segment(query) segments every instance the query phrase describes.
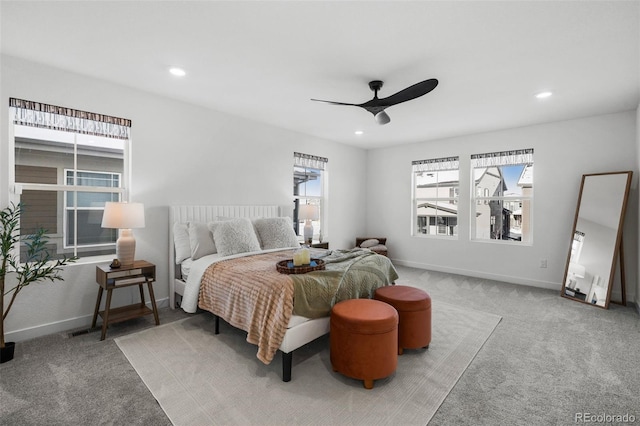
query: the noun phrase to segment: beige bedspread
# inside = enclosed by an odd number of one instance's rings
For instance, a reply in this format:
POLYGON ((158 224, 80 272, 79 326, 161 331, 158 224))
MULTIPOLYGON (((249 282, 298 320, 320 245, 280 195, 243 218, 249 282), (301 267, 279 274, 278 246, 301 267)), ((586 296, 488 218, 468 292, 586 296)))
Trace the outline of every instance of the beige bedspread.
POLYGON ((294 294, 296 302, 296 314, 311 317, 327 316, 336 301, 357 297, 371 297, 376 288, 393 282, 397 277, 397 273, 387 258, 365 251, 335 251, 326 258, 326 270, 297 275, 280 274, 275 266, 278 261, 292 258, 294 250, 286 250, 221 261, 209 266, 202 278, 198 306, 219 316, 232 325, 247 332, 247 341, 258 346, 257 358, 266 364, 270 363, 282 342, 290 319, 294 311, 294 294))

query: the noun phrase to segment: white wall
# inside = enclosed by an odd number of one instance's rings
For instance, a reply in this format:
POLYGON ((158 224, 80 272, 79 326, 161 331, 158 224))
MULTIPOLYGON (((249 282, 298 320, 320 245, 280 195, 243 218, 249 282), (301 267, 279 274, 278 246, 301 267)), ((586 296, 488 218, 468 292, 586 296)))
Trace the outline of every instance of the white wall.
POLYGON ((398 263, 417 267, 549 288, 560 289, 571 238, 571 234, 581 177, 585 173, 634 170, 634 180, 624 231, 625 256, 627 268, 627 291, 632 301, 635 293, 638 272, 636 267, 638 256, 638 197, 636 112, 622 113, 513 129, 408 145, 400 148, 378 149, 368 151, 367 233, 386 237, 390 257, 398 263), (459 239, 411 237, 411 161, 460 155, 460 199, 469 200, 469 156, 475 153, 534 147, 535 177, 533 214, 533 242, 531 246, 485 242, 471 242, 469 238, 469 202, 459 204, 459 239), (547 259, 547 269, 540 268, 540 259, 547 259))
MULTIPOLYGON (((360 213, 365 202, 366 153, 360 149, 275 128, 114 84, 2 55, 0 90, 0 206, 6 206, 8 198, 7 186, 8 98, 15 97, 132 119, 133 148, 132 200, 144 203, 146 210, 146 227, 134 231, 137 242, 136 256, 157 264, 156 299, 168 298, 168 206, 175 204, 275 204, 287 207, 292 205, 292 189, 293 152, 297 151, 327 157, 329 178, 329 233, 324 237, 334 247, 349 247, 366 228, 360 213)), ((18 298, 6 322, 7 338, 17 340, 46 333, 87 325, 92 315, 98 288, 95 282, 95 264, 66 267, 64 282, 29 286, 18 298)), ((114 292, 114 306, 137 301, 137 295, 132 287, 114 292)))

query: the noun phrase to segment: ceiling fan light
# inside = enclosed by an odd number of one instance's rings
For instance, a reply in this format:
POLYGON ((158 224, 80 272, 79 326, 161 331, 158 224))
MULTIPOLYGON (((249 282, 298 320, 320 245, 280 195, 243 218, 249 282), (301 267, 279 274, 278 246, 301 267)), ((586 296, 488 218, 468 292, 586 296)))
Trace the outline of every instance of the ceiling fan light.
POLYGON ((380 111, 379 113, 375 114, 375 120, 379 125, 383 125, 388 123, 390 122, 390 118, 386 112, 384 111, 380 111))

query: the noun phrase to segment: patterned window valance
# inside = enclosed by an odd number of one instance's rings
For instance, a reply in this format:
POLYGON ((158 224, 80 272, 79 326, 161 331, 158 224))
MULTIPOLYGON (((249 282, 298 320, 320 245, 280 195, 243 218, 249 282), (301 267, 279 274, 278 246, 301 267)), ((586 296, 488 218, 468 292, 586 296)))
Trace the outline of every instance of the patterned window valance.
POLYGON ((294 164, 295 166, 325 170, 326 164, 329 160, 327 158, 296 152, 294 152, 294 164))
POLYGON ((21 125, 100 136, 121 139, 130 139, 131 120, 100 114, 26 100, 9 98, 10 106, 15 109, 14 124, 21 125))
POLYGON ((432 159, 412 161, 413 172, 429 172, 434 171, 459 170, 459 156, 453 157, 448 157, 432 159))
POLYGON ((508 151, 479 154, 475 154, 471 156, 471 166, 475 168, 510 165, 529 164, 533 164, 533 157, 534 149, 530 149, 512 150, 508 151))

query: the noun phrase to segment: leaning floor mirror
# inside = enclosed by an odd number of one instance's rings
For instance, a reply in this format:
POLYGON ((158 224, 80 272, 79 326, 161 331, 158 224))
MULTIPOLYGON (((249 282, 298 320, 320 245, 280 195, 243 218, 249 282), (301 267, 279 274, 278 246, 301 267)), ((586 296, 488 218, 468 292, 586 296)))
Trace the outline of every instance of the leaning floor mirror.
POLYGON ((625 303, 624 270, 622 247, 622 229, 632 176, 632 171, 591 174, 583 174, 579 194, 570 247, 567 260, 561 296, 607 309, 610 302, 617 262, 620 259, 620 274, 622 289, 622 303, 625 303))

